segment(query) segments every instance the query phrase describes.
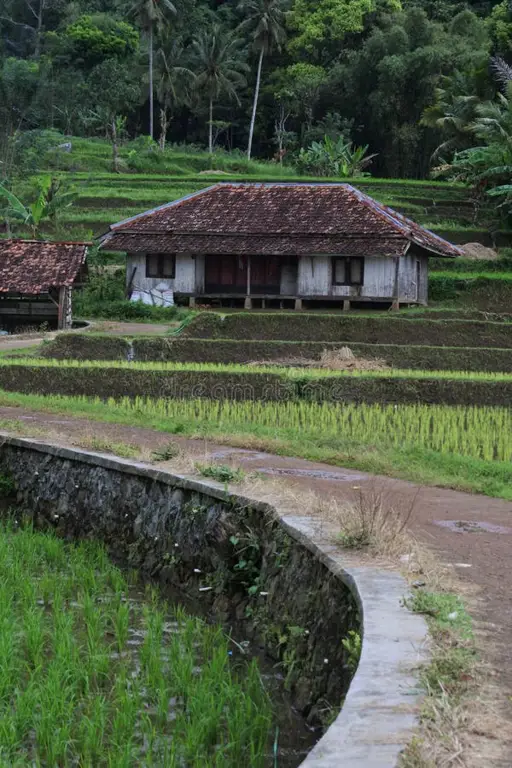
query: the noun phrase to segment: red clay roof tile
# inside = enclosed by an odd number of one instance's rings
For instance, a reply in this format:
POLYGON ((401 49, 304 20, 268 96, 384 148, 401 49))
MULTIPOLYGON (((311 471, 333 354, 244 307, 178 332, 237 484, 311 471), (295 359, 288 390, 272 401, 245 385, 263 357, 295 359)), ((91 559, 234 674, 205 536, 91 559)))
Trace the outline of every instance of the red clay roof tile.
POLYGON ((46 292, 52 287, 71 286, 85 260, 87 251, 87 243, 65 243, 30 240, 0 239, 0 293, 14 292, 33 295, 46 292))

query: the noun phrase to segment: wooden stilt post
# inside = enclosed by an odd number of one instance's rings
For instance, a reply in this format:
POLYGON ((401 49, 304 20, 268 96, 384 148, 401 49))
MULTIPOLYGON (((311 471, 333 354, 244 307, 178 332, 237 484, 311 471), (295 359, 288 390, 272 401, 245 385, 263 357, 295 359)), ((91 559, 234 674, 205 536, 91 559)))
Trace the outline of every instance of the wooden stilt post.
POLYGON ((66 290, 64 286, 59 288, 58 313, 58 330, 63 330, 65 326, 65 308, 66 290))
POLYGON ((399 284, 400 260, 400 257, 395 257, 395 268, 394 291, 394 295, 393 302, 391 307, 393 311, 398 311, 400 306, 400 298, 399 293, 400 289, 399 284))
POLYGON ((245 309, 252 309, 251 288, 251 257, 249 254, 247 257, 247 276, 246 297, 244 305, 245 309))

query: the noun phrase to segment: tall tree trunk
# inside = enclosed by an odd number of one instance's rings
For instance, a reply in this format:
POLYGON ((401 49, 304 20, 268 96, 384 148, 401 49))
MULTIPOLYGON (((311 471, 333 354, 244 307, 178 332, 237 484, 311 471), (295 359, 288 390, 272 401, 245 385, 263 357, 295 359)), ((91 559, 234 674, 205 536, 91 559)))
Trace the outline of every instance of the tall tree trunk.
POLYGON ((164 152, 166 144, 166 136, 168 129, 170 120, 169 119, 167 108, 166 105, 160 109, 160 130, 159 143, 160 151, 164 152))
POLYGON ((154 112, 153 95, 153 22, 150 20, 149 29, 149 99, 150 121, 150 136, 152 140, 154 137, 154 117, 153 110, 154 112))
POLYGON ((43 13, 45 4, 44 0, 39 0, 38 12, 36 16, 37 24, 36 28, 35 49, 34 54, 37 61, 40 57, 41 47, 41 42, 43 19, 43 13))
POLYGON ((117 128, 115 115, 112 120, 111 127, 112 154, 112 168, 113 172, 118 173, 119 171, 118 151, 117 134, 117 128))
POLYGON ((252 115, 250 127, 247 154, 249 161, 251 158, 254 129, 258 103, 261 79, 262 63, 263 63, 264 51, 263 47, 262 47, 259 58, 257 72, 257 76, 254 97, 252 115))
POLYGON ((213 153, 213 101, 210 97, 209 110, 209 152, 211 156, 213 153))

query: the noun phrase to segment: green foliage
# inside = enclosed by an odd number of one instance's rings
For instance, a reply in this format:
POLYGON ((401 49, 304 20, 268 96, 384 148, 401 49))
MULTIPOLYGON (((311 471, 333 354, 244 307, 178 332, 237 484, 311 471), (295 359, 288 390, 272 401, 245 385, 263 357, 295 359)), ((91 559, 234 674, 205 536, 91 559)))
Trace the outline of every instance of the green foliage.
MULTIPOLYGON (((348 405, 365 403, 369 405, 445 404, 455 406, 469 406, 476 401, 483 406, 505 407, 509 404, 512 391, 512 378, 510 374, 451 371, 391 370, 339 372, 311 369, 304 371, 295 369, 234 366, 219 366, 195 364, 160 364, 114 361, 67 361, 16 357, 0 359, 0 387, 6 391, 52 395, 76 395, 124 398, 171 398, 178 401, 200 396, 212 400, 241 402, 245 403, 290 401, 301 405, 310 403, 348 405)), ((500 445, 498 459, 509 460, 510 446, 508 436, 500 445)))
POLYGON ((353 147, 352 142, 345 141, 342 135, 336 141, 325 135, 322 142, 313 142, 307 150, 301 149, 297 162, 298 171, 308 175, 312 175, 347 178, 356 176, 360 177, 366 175, 364 169, 368 167, 375 155, 368 155, 368 146, 362 147, 353 147))
POLYGON ((288 19, 289 26, 295 34, 292 38, 289 45, 291 51, 296 52, 302 49, 309 52, 313 51, 316 46, 321 46, 326 39, 343 40, 347 33, 362 32, 365 15, 374 10, 374 3, 370 0, 294 0, 288 19))
POLYGON ((511 343, 510 328, 506 323, 485 323, 482 316, 477 319, 460 317, 451 319, 433 314, 423 318, 418 314, 379 317, 374 314, 359 316, 313 313, 240 313, 229 313, 224 317, 215 313, 203 313, 196 315, 183 331, 182 338, 291 341, 334 342, 347 344, 358 343, 414 345, 468 346, 483 347, 488 346, 509 348, 511 343))
POLYGON ((109 320, 127 321, 131 320, 148 321, 172 321, 184 319, 188 314, 187 310, 175 306, 169 307, 162 307, 144 304, 143 302, 133 302, 125 299, 125 269, 120 269, 113 271, 108 268, 98 267, 91 270, 86 286, 77 293, 74 298, 74 312, 76 316, 87 318, 99 318, 109 320))
POLYGON ((362 640, 360 632, 354 630, 350 630, 347 637, 342 639, 342 644, 347 654, 347 658, 346 663, 351 672, 355 672, 359 663, 362 647, 362 640))
POLYGON ((37 180, 37 198, 31 203, 25 206, 18 197, 4 186, 0 184, 0 199, 6 199, 7 206, 3 213, 8 222, 19 222, 20 227, 30 228, 34 238, 38 236, 42 226, 45 222, 51 222, 54 232, 58 223, 58 216, 62 210, 70 207, 78 196, 77 190, 66 189, 64 184, 60 179, 49 176, 43 176, 37 180))
POLYGON ((107 58, 125 58, 137 52, 139 43, 139 34, 132 26, 107 14, 100 14, 80 16, 74 23, 67 27, 64 34, 68 41, 71 49, 69 54, 72 58, 83 61, 84 65, 91 67, 107 58))
MULTIPOLYGON (((12 144, 18 132, 49 129, 84 138, 96 131, 109 136, 114 118, 126 118, 125 130, 130 139, 144 132, 161 143, 204 144, 207 125, 209 149, 217 144, 230 149, 253 149, 262 157, 271 157, 277 143, 279 164, 291 163, 294 154, 332 132, 325 130, 328 115, 338 115, 343 134, 357 146, 369 146, 378 156, 375 166, 382 175, 425 176, 433 150, 456 137, 448 150, 468 148, 472 141, 460 119, 463 99, 492 100, 494 89, 489 69, 489 50, 508 56, 510 20, 506 3, 478 8, 478 16, 458 0, 440 0, 404 7, 396 0, 250 0, 212 3, 208 0, 137 0, 121 4, 115 0, 87 3, 45 2, 32 14, 24 0, 8 0, 0 25, 3 44, 0 54, 0 167, 5 178, 19 168, 12 155, 12 144), (439 109, 426 126, 418 123, 429 108, 439 109), (155 136, 154 121, 160 119, 160 137, 155 136), (271 83, 260 98, 259 85, 271 83), (436 88, 446 91, 436 102, 436 88), (249 79, 247 61, 254 75, 249 79), (92 114, 102 117, 91 123, 92 114)), ((75 159, 66 154, 58 158, 61 168, 76 169, 75 159)), ((144 169, 136 158, 131 168, 144 169)), ((121 163, 115 169, 123 172, 127 167, 121 163)))
POLYGON ((245 478, 245 472, 240 468, 236 468, 226 465, 212 464, 208 465, 200 464, 196 464, 197 468, 202 476, 217 480, 215 481, 222 483, 239 483, 245 478))
POLYGON ((16 486, 14 480, 11 475, 6 474, 2 473, 0 476, 0 498, 7 498, 12 497, 16 490, 16 486))
POLYGON ((511 52, 512 48, 512 20, 509 5, 506 0, 501 0, 503 1, 495 5, 491 12, 489 19, 489 28, 494 50, 500 55, 505 56, 511 52))
POLYGON ((472 622, 459 595, 452 593, 429 592, 422 589, 418 589, 414 593, 412 598, 407 601, 407 605, 415 612, 424 614, 435 619, 438 628, 442 630, 456 630, 458 633, 467 638, 472 636, 472 622))

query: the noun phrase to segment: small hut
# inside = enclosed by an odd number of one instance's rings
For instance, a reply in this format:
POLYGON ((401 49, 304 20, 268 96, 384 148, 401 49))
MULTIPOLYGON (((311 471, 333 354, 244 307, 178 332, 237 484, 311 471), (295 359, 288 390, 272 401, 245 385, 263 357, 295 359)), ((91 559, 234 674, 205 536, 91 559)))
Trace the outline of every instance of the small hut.
POLYGON ((39 326, 46 323, 50 328, 66 329, 72 326, 72 289, 82 283, 85 278, 87 243, 52 242, 33 240, 9 239, 0 239, 0 328, 10 331, 29 326, 39 326))

